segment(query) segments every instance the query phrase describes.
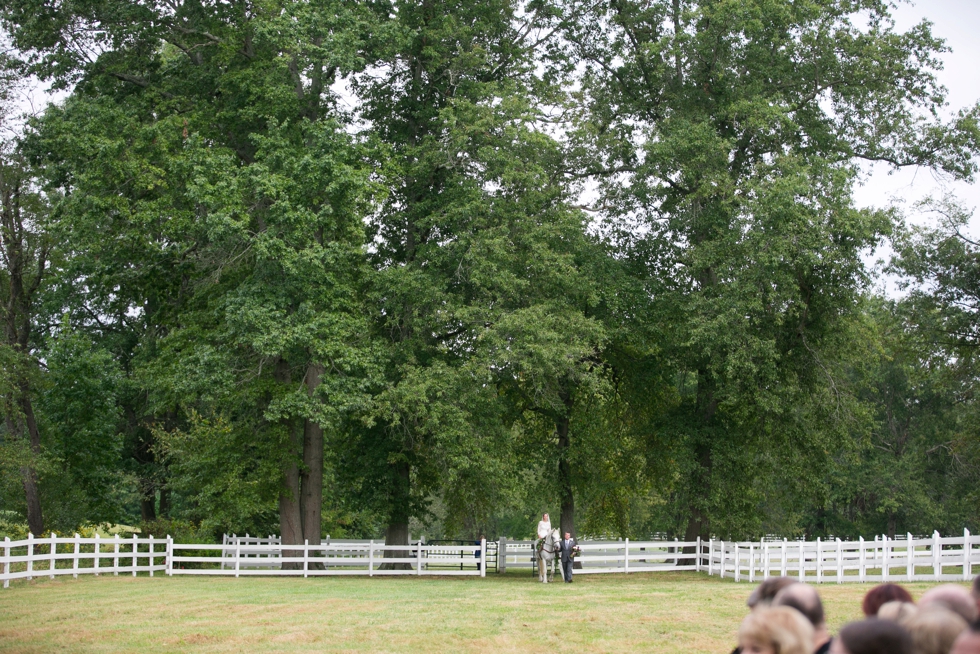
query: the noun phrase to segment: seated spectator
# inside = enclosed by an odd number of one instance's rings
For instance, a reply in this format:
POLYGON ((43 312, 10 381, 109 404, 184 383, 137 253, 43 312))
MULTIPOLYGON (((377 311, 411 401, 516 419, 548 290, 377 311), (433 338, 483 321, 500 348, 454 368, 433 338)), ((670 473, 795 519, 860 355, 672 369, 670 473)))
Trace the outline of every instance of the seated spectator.
POLYGON ((798 611, 785 607, 759 607, 746 617, 739 630, 739 650, 746 654, 811 654, 813 646, 813 628, 798 611))
POLYGON ((769 577, 762 581, 751 593, 746 602, 750 609, 754 609, 758 607, 766 607, 771 605, 773 600, 780 590, 797 582, 793 579, 789 577, 769 577))
POLYGON ((896 623, 891 621, 874 618, 870 618, 863 621, 850 623, 844 627, 834 641, 829 654, 912 654, 912 641, 908 632, 896 623))
POLYGON ((974 579, 972 585, 972 591, 971 593, 976 605, 978 613, 978 619, 980 619, 980 575, 977 575, 974 579))
POLYGON ((918 607, 914 604, 909 602, 895 601, 890 601, 880 607, 877 614, 877 618, 890 620, 904 626, 904 623, 918 612, 918 607))
POLYGON ((963 632, 954 643, 950 654, 980 654, 980 622, 973 624, 970 629, 963 632))
MULTIPOLYGON (((788 577, 769 577, 764 580, 755 588, 745 602, 751 610, 770 606, 774 598, 779 591, 787 586, 797 582, 788 577)), ((731 654, 741 654, 742 651, 740 647, 736 647, 731 654)))
POLYGON ((827 629, 823 606, 819 596, 813 587, 802 583, 793 583, 780 591, 773 600, 773 606, 786 606, 797 610, 810 622, 814 630, 814 654, 824 654, 829 651, 832 639, 827 629))
POLYGON ((919 610, 917 614, 908 619, 903 625, 912 636, 914 654, 949 654, 955 641, 968 627, 968 623, 959 615, 935 603, 919 610))
POLYGON ((918 604, 921 609, 931 604, 936 603, 958 614, 969 623, 977 620, 978 608, 975 600, 967 590, 961 586, 954 584, 944 584, 930 589, 923 595, 918 604))
POLYGON ((912 603, 913 599, 910 593, 903 587, 897 584, 891 583, 886 583, 876 586, 867 592, 862 603, 862 610, 866 617, 875 617, 883 604, 893 601, 912 603))

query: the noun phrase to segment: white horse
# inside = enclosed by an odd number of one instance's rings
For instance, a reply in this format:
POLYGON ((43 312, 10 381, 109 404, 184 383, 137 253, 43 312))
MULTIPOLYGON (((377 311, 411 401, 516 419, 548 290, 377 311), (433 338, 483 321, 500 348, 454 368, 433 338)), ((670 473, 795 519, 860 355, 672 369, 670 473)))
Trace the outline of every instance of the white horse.
POLYGON ((537 556, 539 579, 542 583, 547 583, 554 578, 554 574, 555 562, 560 554, 560 533, 558 529, 553 529, 545 538, 541 550, 537 551, 537 556), (549 565, 551 569, 550 580, 548 573, 549 565))

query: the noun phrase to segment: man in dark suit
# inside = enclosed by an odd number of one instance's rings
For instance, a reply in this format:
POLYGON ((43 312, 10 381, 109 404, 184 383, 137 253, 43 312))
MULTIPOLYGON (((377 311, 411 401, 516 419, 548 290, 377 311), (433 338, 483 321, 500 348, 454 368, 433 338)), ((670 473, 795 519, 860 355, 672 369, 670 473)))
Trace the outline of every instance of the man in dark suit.
POLYGON ((578 544, 571 536, 569 532, 565 532, 564 537, 560 543, 560 555, 563 577, 566 583, 572 583, 573 553, 578 544))

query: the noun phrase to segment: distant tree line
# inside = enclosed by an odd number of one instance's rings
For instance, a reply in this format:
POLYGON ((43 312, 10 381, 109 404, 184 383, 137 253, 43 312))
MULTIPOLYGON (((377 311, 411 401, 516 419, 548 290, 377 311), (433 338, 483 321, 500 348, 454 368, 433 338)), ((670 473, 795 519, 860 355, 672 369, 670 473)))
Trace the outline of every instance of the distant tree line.
POLYGON ((913 228, 895 208, 859 209, 852 198, 865 162, 922 167, 953 179, 973 180, 980 148, 980 106, 946 117, 945 92, 933 76, 945 47, 926 22, 898 32, 882 0, 322 0, 88 0, 84 2, 1 0, 0 18, 10 41, 2 92, 32 75, 68 93, 4 142, 0 165, 0 295, 3 424, 0 429, 0 522, 25 523, 33 533, 99 522, 183 521, 204 533, 281 533, 285 542, 318 542, 322 535, 380 537, 399 545, 423 528, 455 536, 525 534, 542 509, 560 513, 561 529, 583 535, 757 538, 765 534, 849 535, 980 528, 980 246, 965 229, 971 213, 948 197, 927 204, 928 227, 913 228), (883 274, 904 286, 896 297, 878 291, 883 274), (867 263, 883 244, 895 255, 877 269, 867 263))

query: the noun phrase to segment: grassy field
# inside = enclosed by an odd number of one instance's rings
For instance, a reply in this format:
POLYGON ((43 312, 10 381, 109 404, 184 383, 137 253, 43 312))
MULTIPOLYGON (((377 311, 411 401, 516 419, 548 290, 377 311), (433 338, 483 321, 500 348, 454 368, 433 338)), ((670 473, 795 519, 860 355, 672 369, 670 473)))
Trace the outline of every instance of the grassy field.
MULTIPOLYGON (((694 573, 578 576, 573 584, 539 584, 526 574, 510 573, 485 579, 332 577, 318 578, 87 577, 16 583, 0 593, 0 652, 454 652, 540 652, 558 648, 574 652, 731 652, 751 585, 694 573)), ((832 630, 860 616, 859 604, 869 585, 849 584, 820 586, 832 630)), ((916 598, 933 584, 908 584, 916 598)))

